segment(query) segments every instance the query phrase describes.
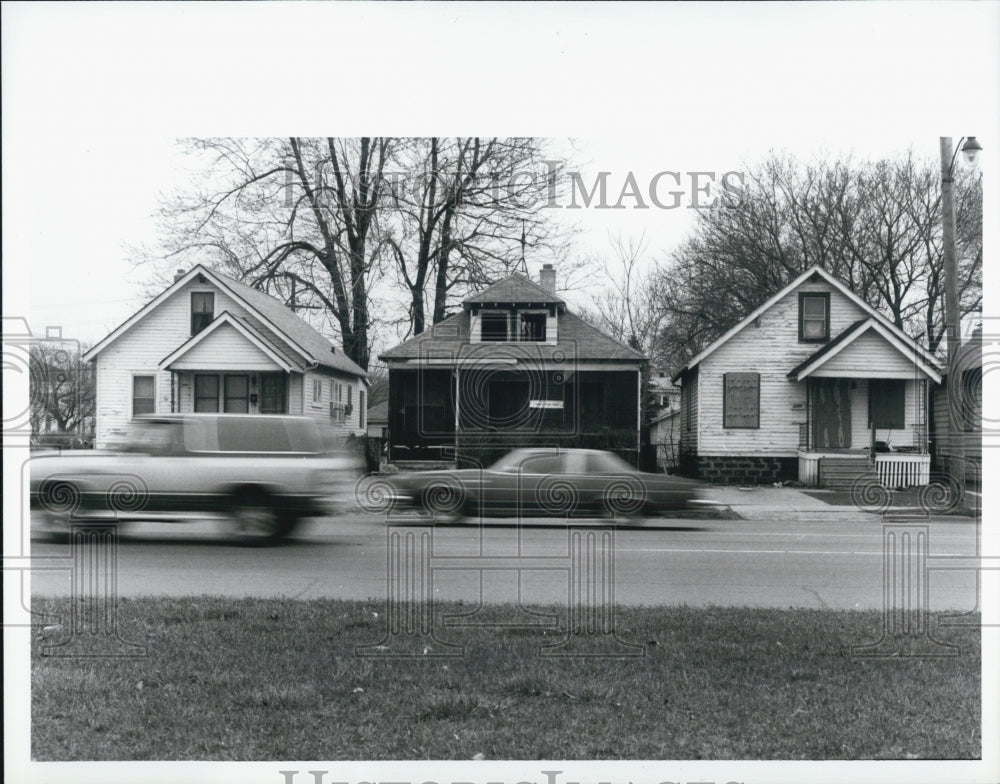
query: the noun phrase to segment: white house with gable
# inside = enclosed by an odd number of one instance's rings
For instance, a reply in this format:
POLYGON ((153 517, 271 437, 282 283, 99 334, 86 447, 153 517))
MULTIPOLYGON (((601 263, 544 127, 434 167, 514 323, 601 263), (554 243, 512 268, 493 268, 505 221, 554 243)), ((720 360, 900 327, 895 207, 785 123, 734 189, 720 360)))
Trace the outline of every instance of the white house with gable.
POLYGON ((198 264, 187 272, 180 271, 171 285, 93 347, 83 358, 96 365, 96 446, 100 449, 128 436, 128 422, 136 415, 173 412, 203 412, 307 415, 330 425, 341 435, 366 432, 368 375, 339 349, 275 298, 198 264))
POLYGON ((929 472, 927 421, 929 385, 941 382, 942 366, 930 353, 818 265, 806 271, 691 360, 673 378, 681 384, 680 459, 684 472, 715 481, 760 483, 796 479, 808 485, 844 487, 861 478, 875 477, 887 486, 926 484, 929 472))

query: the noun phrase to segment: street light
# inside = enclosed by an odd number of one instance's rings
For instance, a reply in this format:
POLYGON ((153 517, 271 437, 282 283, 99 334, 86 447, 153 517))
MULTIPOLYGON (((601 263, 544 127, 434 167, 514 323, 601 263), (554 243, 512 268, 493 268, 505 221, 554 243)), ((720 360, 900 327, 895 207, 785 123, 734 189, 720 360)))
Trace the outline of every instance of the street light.
POLYGON ((949 404, 948 425, 949 459, 946 467, 957 489, 959 506, 965 509, 966 480, 964 435, 960 426, 957 403, 962 392, 961 378, 957 366, 961 335, 961 320, 955 242, 955 220, 953 194, 953 171, 958 152, 962 152, 967 162, 973 166, 977 161, 983 146, 973 137, 963 137, 957 146, 953 146, 951 137, 940 137, 942 192, 943 253, 945 279, 945 313, 947 333, 947 391, 949 404))

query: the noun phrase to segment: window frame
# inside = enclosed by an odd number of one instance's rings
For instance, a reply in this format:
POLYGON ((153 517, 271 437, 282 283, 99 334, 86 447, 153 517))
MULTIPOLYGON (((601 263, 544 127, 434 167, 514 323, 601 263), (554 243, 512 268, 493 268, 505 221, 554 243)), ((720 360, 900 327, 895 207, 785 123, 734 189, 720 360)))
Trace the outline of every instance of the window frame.
POLYGON ((132 418, 137 416, 156 413, 156 373, 132 373, 131 405, 132 418), (152 383, 152 393, 150 397, 137 398, 135 387, 138 379, 149 379, 152 383), (136 412, 136 399, 149 400, 152 407, 150 411, 146 411, 136 412))
POLYGON ((214 320, 215 308, 215 291, 192 291, 190 298, 190 331, 191 336, 198 334, 206 328, 214 320), (207 310, 195 310, 195 301, 196 297, 207 297, 209 306, 207 310), (204 320, 202 324, 196 328, 196 322, 204 320))
POLYGON ((868 407, 867 424, 869 431, 873 426, 877 430, 906 430, 906 379, 874 378, 868 380, 868 407), (891 386, 898 387, 899 393, 899 406, 898 411, 892 411, 891 414, 898 416, 898 419, 892 418, 890 424, 880 424, 874 420, 873 402, 876 398, 884 402, 890 399, 885 388, 891 386), (899 424, 892 424, 898 420, 899 424))
POLYGON ((220 396, 221 383, 219 374, 215 373, 195 373, 192 383, 192 408, 195 413, 221 413, 220 396), (211 398, 204 395, 199 395, 198 385, 200 379, 213 379, 215 383, 215 393, 213 397, 215 408, 211 410, 201 410, 198 408, 199 400, 206 400, 211 398))
POLYGON ((798 341, 801 343, 825 343, 829 341, 831 332, 830 323, 830 292, 799 292, 798 297, 798 341), (804 330, 805 321, 804 302, 808 298, 824 299, 824 324, 825 328, 823 337, 806 337, 804 330))
POLYGON ((250 413, 250 382, 249 375, 245 374, 232 374, 226 373, 223 377, 221 385, 222 391, 222 413, 241 413, 246 414, 250 413), (246 397, 241 397, 231 396, 229 393, 229 385, 230 379, 243 379, 245 383, 246 397), (230 400, 235 401, 243 400, 246 403, 245 410, 235 411, 229 410, 230 400))
POLYGON ((505 310, 489 309, 491 310, 481 310, 478 315, 479 319, 479 341, 486 343, 499 343, 510 342, 510 313, 505 310), (504 323, 504 336, 500 339, 491 337, 487 339, 485 336, 484 328, 487 315, 488 317, 503 317, 504 323))

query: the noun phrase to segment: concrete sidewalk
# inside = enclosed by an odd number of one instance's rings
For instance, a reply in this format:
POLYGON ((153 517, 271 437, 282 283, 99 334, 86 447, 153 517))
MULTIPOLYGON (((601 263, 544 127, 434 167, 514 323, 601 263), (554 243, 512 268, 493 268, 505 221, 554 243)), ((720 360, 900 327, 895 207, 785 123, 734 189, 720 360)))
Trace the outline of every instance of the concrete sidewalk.
POLYGON ((844 506, 830 505, 807 494, 798 488, 765 486, 749 487, 727 486, 702 486, 701 492, 704 499, 729 506, 742 517, 749 521, 829 520, 834 518, 839 521, 880 523, 882 516, 862 511, 855 506, 844 506))

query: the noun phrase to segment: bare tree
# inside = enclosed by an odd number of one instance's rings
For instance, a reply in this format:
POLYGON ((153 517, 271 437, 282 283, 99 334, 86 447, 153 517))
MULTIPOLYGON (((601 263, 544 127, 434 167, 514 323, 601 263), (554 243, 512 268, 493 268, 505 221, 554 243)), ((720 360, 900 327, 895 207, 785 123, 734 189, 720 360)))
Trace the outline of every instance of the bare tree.
POLYGON ((401 145, 397 161, 401 166, 402 180, 392 184, 392 210, 386 214, 387 238, 397 274, 409 293, 410 332, 417 335, 426 329, 428 304, 431 324, 443 321, 456 294, 484 286, 520 267, 527 258, 556 258, 566 246, 566 238, 544 211, 563 165, 546 157, 541 140, 528 138, 434 138, 409 139, 401 145))
POLYGON ((96 385, 93 365, 81 361, 85 348, 73 351, 34 342, 29 349, 30 403, 29 414, 33 443, 66 446, 89 446, 92 438, 96 403, 96 385))
POLYGON ((371 350, 369 296, 373 277, 377 275, 382 247, 377 227, 385 167, 391 155, 391 141, 381 138, 339 139, 291 139, 198 139, 187 142, 188 150, 204 163, 200 187, 171 199, 161 210, 162 241, 166 249, 163 259, 204 261, 232 276, 283 299, 292 309, 319 308, 330 314, 340 334, 345 353, 362 368, 367 367, 371 350))
MULTIPOLYGON (((939 175, 933 162, 917 160, 911 155, 867 163, 820 161, 806 165, 779 154, 746 171, 741 201, 734 205, 718 207, 699 213, 693 234, 661 266, 661 297, 667 314, 659 343, 675 369, 807 268, 818 263, 845 282, 858 295, 935 351, 944 332, 939 175)), ((981 306, 981 184, 977 176, 963 175, 958 188, 963 311, 970 312, 981 306)))

